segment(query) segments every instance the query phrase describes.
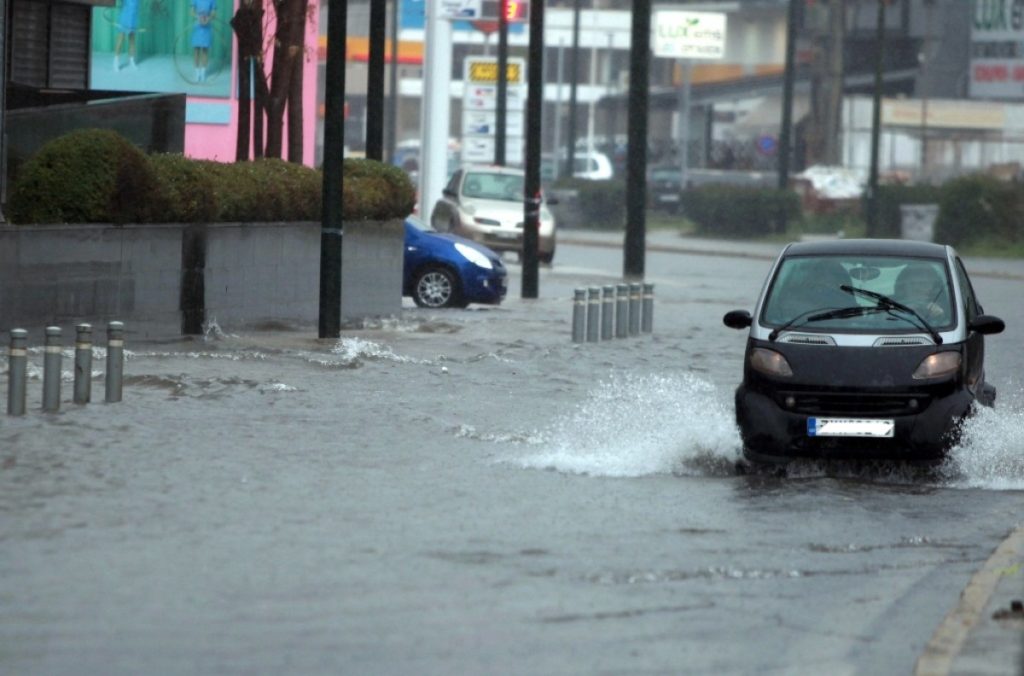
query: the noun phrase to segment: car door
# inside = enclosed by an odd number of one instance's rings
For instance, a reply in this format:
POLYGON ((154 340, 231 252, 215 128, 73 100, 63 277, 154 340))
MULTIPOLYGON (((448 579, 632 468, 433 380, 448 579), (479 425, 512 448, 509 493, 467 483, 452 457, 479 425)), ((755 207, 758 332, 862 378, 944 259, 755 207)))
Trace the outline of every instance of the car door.
POLYGON ((458 205, 458 195, 463 171, 460 169, 455 171, 443 190, 443 194, 436 204, 431 215, 430 225, 439 232, 457 231, 459 226, 458 205))

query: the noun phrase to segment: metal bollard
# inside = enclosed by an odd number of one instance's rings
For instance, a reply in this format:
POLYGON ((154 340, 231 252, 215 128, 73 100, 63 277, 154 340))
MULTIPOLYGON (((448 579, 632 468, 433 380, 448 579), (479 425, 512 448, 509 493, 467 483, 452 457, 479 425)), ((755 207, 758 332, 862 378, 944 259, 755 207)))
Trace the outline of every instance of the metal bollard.
POLYGON ((10 331, 11 341, 9 351, 8 394, 7 415, 17 416, 24 415, 26 407, 27 357, 27 330, 15 328, 10 331))
POLYGON ((614 314, 614 296, 615 290, 614 286, 608 285, 603 287, 602 311, 601 316, 601 340, 610 340, 613 336, 614 314))
POLYGON ((54 326, 45 328, 44 355, 43 393, 42 410, 48 412, 59 412, 60 404, 61 376, 62 349, 61 344, 61 328, 54 326))
POLYGON ((642 285, 639 283, 631 283, 629 286, 629 335, 634 336, 639 335, 640 329, 640 321, 642 285))
POLYGON ((574 289, 572 328, 572 342, 577 343, 584 342, 585 332, 585 325, 586 289, 574 289))
POLYGON ((587 342, 597 342, 599 339, 600 317, 600 287, 589 287, 588 292, 587 315, 586 324, 587 342))
POLYGON ((653 327, 654 291, 654 284, 650 283, 643 283, 642 321, 641 333, 652 333, 653 327))
POLYGON ((120 402, 122 398, 123 370, 124 355, 123 348, 123 323, 118 321, 108 322, 107 365, 105 381, 105 401, 109 403, 120 402))
POLYGON ((617 287, 616 310, 616 337, 621 338, 627 337, 628 333, 628 286, 620 283, 617 287))
POLYGON ((74 384, 74 404, 88 404, 91 399, 92 346, 92 328, 90 324, 84 323, 76 325, 76 330, 74 384))

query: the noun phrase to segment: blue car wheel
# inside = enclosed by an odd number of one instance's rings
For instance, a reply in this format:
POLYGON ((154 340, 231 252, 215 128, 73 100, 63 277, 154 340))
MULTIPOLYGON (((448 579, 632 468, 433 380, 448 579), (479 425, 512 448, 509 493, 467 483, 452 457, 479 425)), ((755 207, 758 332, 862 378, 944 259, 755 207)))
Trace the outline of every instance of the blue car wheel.
POLYGON ((419 273, 416 278, 413 288, 413 300, 417 306, 429 308, 460 307, 466 306, 461 299, 460 284, 456 275, 451 271, 442 267, 430 267, 419 273))

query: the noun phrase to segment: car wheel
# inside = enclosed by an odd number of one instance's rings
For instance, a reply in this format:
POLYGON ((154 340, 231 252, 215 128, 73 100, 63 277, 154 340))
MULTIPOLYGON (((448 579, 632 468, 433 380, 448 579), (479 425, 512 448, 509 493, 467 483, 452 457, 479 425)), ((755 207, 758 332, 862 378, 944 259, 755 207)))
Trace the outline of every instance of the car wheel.
POLYGON ((450 270, 442 267, 431 267, 424 270, 417 275, 413 288, 413 300, 417 306, 428 308, 459 307, 464 306, 461 299, 458 276, 450 270))
POLYGON ((553 248, 551 252, 539 252, 538 255, 539 261, 544 264, 550 265, 552 263, 555 252, 553 248))

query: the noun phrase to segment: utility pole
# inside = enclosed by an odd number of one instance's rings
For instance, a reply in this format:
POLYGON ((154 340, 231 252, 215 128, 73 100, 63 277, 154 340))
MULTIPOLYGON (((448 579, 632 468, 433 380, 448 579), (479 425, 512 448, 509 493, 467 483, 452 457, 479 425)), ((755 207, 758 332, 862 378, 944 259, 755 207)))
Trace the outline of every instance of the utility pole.
POLYGON ((328 0, 327 52, 325 94, 324 149, 323 169, 319 307, 319 338, 339 337, 341 320, 343 206, 342 202, 343 190, 344 116, 347 20, 347 0, 328 0))
POLYGON ((650 58, 651 0, 633 0, 630 63, 626 200, 627 216, 624 250, 624 277, 642 279, 644 275, 645 261, 646 173, 649 100, 649 72, 650 58))
POLYGON ((574 174, 575 150, 577 135, 577 87, 579 59, 579 43, 581 0, 574 0, 573 7, 572 49, 569 69, 570 75, 570 98, 568 115, 566 159, 564 176, 571 178, 574 174))
POLYGON ((508 58, 508 27, 507 0, 499 0, 498 5, 498 36, 497 85, 495 127, 495 150, 494 163, 499 166, 504 166, 506 161, 507 111, 507 80, 508 58))
POLYGON ((883 79, 885 40, 885 14, 886 0, 877 0, 877 20, 876 29, 877 41, 875 57, 875 70, 874 91, 871 138, 871 154, 867 195, 866 233, 868 237, 876 237, 878 233, 878 193, 881 114, 881 102, 883 90, 883 79))
POLYGON ((382 161, 384 148, 383 138, 384 134, 384 76, 386 32, 386 0, 370 0, 369 48, 366 130, 366 158, 382 161))
POLYGON ((789 0, 788 6, 783 91, 782 119, 779 139, 778 158, 778 189, 783 190, 788 189, 789 179, 791 148, 792 144, 791 137, 794 77, 795 77, 795 48, 797 25, 797 3, 803 0, 789 0))
POLYGON ((525 299, 538 297, 539 258, 538 254, 540 214, 542 196, 540 176, 541 132, 544 85, 543 55, 544 51, 544 1, 531 2, 529 24, 528 95, 526 121, 526 137, 523 253, 521 297, 525 299))
POLYGON ((390 162, 394 161, 398 135, 397 118, 399 100, 398 83, 399 48, 400 0, 392 0, 392 20, 390 28, 390 51, 391 67, 389 71, 389 90, 390 94, 387 111, 387 157, 390 162))

